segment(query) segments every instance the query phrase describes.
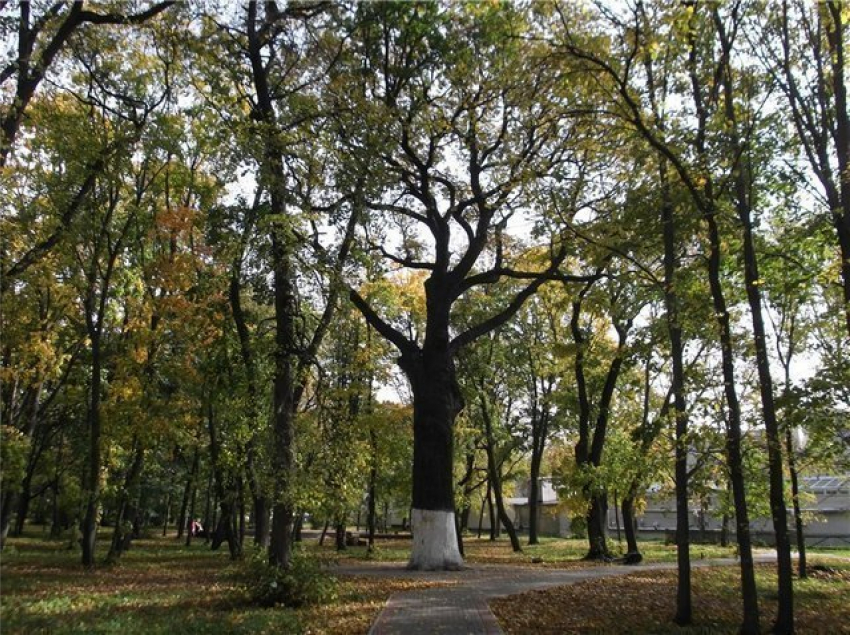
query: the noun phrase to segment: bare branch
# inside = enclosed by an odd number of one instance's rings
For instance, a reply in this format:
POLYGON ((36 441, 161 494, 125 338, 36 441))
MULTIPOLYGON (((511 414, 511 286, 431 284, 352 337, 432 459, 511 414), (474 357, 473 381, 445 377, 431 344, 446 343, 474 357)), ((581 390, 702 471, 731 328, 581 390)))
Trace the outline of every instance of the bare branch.
POLYGON ((395 345, 399 350, 403 356, 413 354, 418 351, 418 347, 415 342, 407 337, 380 317, 366 300, 355 290, 351 289, 349 295, 352 302, 358 309, 370 325, 374 328, 386 339, 395 345))

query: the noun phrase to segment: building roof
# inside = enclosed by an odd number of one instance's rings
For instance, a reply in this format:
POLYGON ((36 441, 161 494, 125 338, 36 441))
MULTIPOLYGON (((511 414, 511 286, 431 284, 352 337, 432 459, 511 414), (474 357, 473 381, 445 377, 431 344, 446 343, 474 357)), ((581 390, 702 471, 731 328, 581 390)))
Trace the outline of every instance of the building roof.
POLYGON ((821 476, 803 477, 803 481, 802 490, 815 493, 838 492, 850 492, 850 475, 843 475, 839 476, 831 475, 826 476, 821 476))

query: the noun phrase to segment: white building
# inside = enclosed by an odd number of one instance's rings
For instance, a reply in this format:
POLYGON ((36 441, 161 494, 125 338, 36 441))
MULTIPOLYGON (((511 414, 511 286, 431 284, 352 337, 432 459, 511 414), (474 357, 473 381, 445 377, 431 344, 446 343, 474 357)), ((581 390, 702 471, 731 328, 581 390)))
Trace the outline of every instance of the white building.
MULTIPOLYGON (((850 546, 850 474, 806 477, 801 478, 802 506, 806 543, 810 546, 850 546)), ((657 488, 649 488, 646 493, 646 507, 637 519, 638 534, 642 538, 673 538, 676 526, 675 500, 670 495, 662 495, 657 488)), ((538 526, 540 535, 570 536, 570 521, 560 506, 557 491, 551 477, 540 478, 538 498, 538 526)), ((689 515, 692 540, 718 541, 722 528, 722 520, 716 510, 716 496, 711 496, 707 501, 707 509, 692 505, 689 515)), ((525 481, 516 487, 517 496, 505 499, 516 528, 527 531, 529 514, 528 496, 529 482, 525 481)), ((769 518, 756 518, 751 521, 752 536, 756 540, 769 544, 773 538, 772 523, 769 518)), ((470 530, 477 530, 479 517, 483 529, 489 529, 490 523, 486 512, 481 516, 476 509, 470 519, 470 530)), ((613 506, 609 507, 608 526, 612 534, 622 522, 613 506)), ((795 524, 791 503, 786 501, 789 512, 788 525, 794 543, 795 524)), ((734 539, 734 521, 730 519, 728 527, 730 539, 734 539)))

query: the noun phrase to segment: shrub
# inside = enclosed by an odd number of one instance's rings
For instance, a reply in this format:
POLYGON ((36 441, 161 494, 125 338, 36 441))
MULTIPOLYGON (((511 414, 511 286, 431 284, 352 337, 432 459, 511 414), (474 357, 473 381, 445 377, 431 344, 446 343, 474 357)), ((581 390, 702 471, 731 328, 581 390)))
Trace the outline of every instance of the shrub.
POLYGON ((570 518, 570 525, 571 537, 578 539, 583 539, 587 538, 587 522, 585 517, 580 515, 570 518))
POLYGON ((294 551, 289 568, 283 569, 269 564, 265 550, 258 550, 248 561, 246 571, 246 590, 251 602, 267 607, 280 605, 294 607, 329 603, 337 598, 337 580, 326 571, 327 563, 311 557, 298 550, 294 551))

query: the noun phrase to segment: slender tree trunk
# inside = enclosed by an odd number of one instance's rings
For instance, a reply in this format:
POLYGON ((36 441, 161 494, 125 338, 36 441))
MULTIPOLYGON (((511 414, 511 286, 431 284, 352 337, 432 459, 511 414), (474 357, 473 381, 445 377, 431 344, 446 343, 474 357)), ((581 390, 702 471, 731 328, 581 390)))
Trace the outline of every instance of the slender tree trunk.
MULTIPOLYGON (((205 537, 205 542, 209 542, 215 521, 216 508, 218 503, 214 498, 213 484, 214 482, 214 470, 210 465, 207 481, 207 486, 205 495, 204 514, 204 520, 203 524, 205 537)), ((191 518, 194 519, 194 514, 191 518)))
POLYGON ((16 494, 11 491, 2 492, 2 499, 0 499, 0 548, 4 547, 11 527, 12 510, 16 505, 16 494))
POLYGON ((540 483, 539 478, 542 459, 542 456, 535 451, 532 452, 529 479, 529 484, 528 507, 529 510, 528 545, 535 545, 539 543, 538 536, 538 523, 540 492, 540 483))
POLYGON ((776 414, 764 323, 763 323, 761 294, 759 287, 760 281, 750 219, 742 215, 744 227, 745 273, 747 293, 751 311, 763 415, 767 439, 770 492, 770 501, 776 544, 779 579, 778 615, 774 625, 774 631, 777 635, 794 633, 792 565, 790 551, 790 542, 787 527, 787 512, 784 497, 784 482, 781 441, 776 414))
POLYGON ((28 473, 22 482, 21 489, 14 498, 17 508, 15 516, 15 520, 14 527, 12 531, 12 536, 22 536, 26 519, 29 513, 29 508, 31 501, 30 485, 32 475, 28 473))
MULTIPOLYGON (((751 192, 752 182, 746 144, 739 136, 730 59, 732 52, 732 41, 728 36, 718 9, 714 6, 712 13, 725 61, 721 78, 724 112, 729 132, 731 156, 737 157, 737 164, 734 168, 734 202, 743 231, 743 253, 746 293, 751 314, 753 334, 763 418, 767 437, 770 501, 776 544, 778 572, 778 612, 774 627, 774 633, 782 635, 794 633, 792 568, 784 493, 784 480, 782 462, 782 445, 776 413, 766 331, 763 318, 758 261, 753 233, 751 192)), ((755 633, 759 626, 746 624, 744 630, 751 628, 755 633)))
POLYGON ((730 321, 721 281, 721 243, 716 220, 713 211, 705 216, 709 231, 710 252, 709 257, 709 280, 715 313, 719 328, 721 349, 721 363, 727 407, 727 436, 726 449, 735 510, 736 531, 740 560, 742 583, 742 600, 745 607, 741 633, 759 633, 758 609, 752 553, 749 516, 746 500, 741 443, 741 411, 737 393, 730 321))
POLYGON ((321 533, 319 540, 319 546, 323 546, 330 524, 330 520, 326 520, 321 533))
MULTIPOLYGON (((591 436, 590 424, 591 410, 584 369, 586 340, 580 326, 580 317, 583 299, 591 288, 592 283, 585 286, 573 302, 573 311, 570 324, 571 333, 576 346, 574 368, 579 400, 579 439, 574 450, 577 464, 588 473, 588 477, 601 466, 610 412, 611 404, 624 359, 626 342, 632 323, 631 318, 621 321, 615 317, 613 321, 618 335, 617 350, 609 366, 598 402, 596 422, 591 436)), ((605 493, 599 491, 598 485, 589 481, 583 490, 590 506, 586 517, 587 523, 589 549, 585 558, 591 560, 610 558, 607 542, 607 502, 605 493)))
MULTIPOLYGON (((492 481, 488 475, 487 505, 488 505, 488 515, 490 523, 490 541, 494 541, 501 536, 501 526, 495 506, 493 498, 493 488, 492 481)), ((488 473, 489 475, 489 466, 488 468, 488 473)))
POLYGON ((623 525, 627 546, 626 561, 632 560, 636 563, 642 559, 637 541, 636 528, 635 508, 634 506, 635 500, 631 493, 623 498, 620 505, 623 521, 623 525))
POLYGON ((100 328, 90 329, 91 349, 92 359, 88 416, 89 444, 88 469, 86 473, 85 484, 86 497, 85 510, 81 528, 82 538, 82 563, 84 567, 91 569, 95 567, 95 550, 100 493, 101 450, 100 446, 101 438, 100 406, 101 400, 101 378, 102 368, 100 328))
MULTIPOLYGON (((550 413, 549 402, 555 378, 551 373, 546 379, 537 377, 537 372, 533 370, 531 380, 532 396, 531 419, 531 430, 532 436, 529 481, 529 528, 528 545, 534 545, 539 543, 538 534, 540 509, 539 505, 542 500, 542 495, 540 481, 540 472, 549 432, 550 413), (538 390, 538 379, 542 379, 542 390, 538 390)), ((530 368, 535 369, 533 356, 529 351, 530 368)))
MULTIPOLYGON (((373 461, 369 475, 368 504, 367 520, 368 532, 368 551, 372 552, 374 548, 376 525, 376 507, 377 485, 377 474, 376 461, 373 461)), ((374 431, 370 430, 370 436, 372 441, 373 447, 376 445, 377 441, 374 431)))
MULTIPOLYGON (((486 492, 484 497, 481 501, 481 504, 479 512, 477 538, 480 539, 482 534, 483 520, 485 509, 485 501, 489 511, 491 520, 493 511, 492 509, 491 494, 491 484, 488 476, 486 483, 486 492)), ((491 533, 491 539, 495 539, 495 537, 491 533)))
POLYGON ((221 513, 215 530, 211 539, 211 548, 216 551, 225 540, 227 542, 231 558, 236 560, 242 556, 242 546, 239 540, 238 523, 238 487, 222 465, 220 444, 212 400, 212 395, 207 395, 207 417, 210 440, 210 447, 211 467, 214 474, 217 496, 221 513))
POLYGON ((162 536, 167 537, 168 527, 171 520, 171 492, 169 491, 166 496, 165 508, 165 512, 163 524, 162 529, 162 536))
POLYGON ((791 428, 788 426, 785 432, 786 448, 788 459, 792 490, 792 497, 793 511, 795 519, 796 539, 798 554, 798 575, 800 579, 807 579, 806 549, 804 528, 802 516, 802 512, 799 501, 799 479, 796 465, 791 428))
POLYGON ((456 514, 458 518, 457 528, 460 552, 464 557, 462 535, 469 529, 469 518, 471 510, 471 497, 474 491, 473 483, 472 483, 475 472, 475 454, 474 449, 468 449, 465 456, 465 469, 463 477, 458 485, 463 488, 463 502, 460 510, 456 510, 456 514))
MULTIPOLYGON (((187 547, 191 546, 193 535, 192 527, 194 526, 196 502, 197 498, 197 486, 194 482, 192 486, 189 508, 188 517, 189 518, 184 520, 184 525, 192 525, 187 527, 185 545, 187 547)), ((208 532, 209 528, 205 526, 204 532, 208 532)))
POLYGON ((614 498, 615 522, 616 526, 617 538, 618 543, 622 542, 621 528, 620 517, 620 509, 618 505, 617 497, 615 491, 614 498))
POLYGON ((506 529, 514 552, 521 552, 522 550, 514 525, 505 508, 503 499, 499 466, 495 456, 495 441, 493 433, 493 415, 490 409, 487 398, 484 392, 484 386, 482 380, 479 394, 481 414, 485 424, 486 444, 486 450, 488 462, 488 471, 499 521, 506 529))
POLYGON ((199 449, 197 446, 194 451, 191 467, 185 484, 179 513, 177 521, 177 540, 181 539, 187 524, 187 515, 189 507, 190 499, 196 488, 196 481, 199 464, 199 449))
POLYGON ((337 520, 335 527, 335 543, 337 551, 345 551, 347 547, 346 542, 346 526, 344 522, 337 520))
POLYGON ((12 533, 16 536, 22 535, 23 530, 32 497, 31 488, 32 480, 36 470, 42 449, 42 444, 36 437, 39 419, 39 408, 43 386, 43 382, 39 382, 27 390, 23 400, 22 413, 21 417, 24 422, 23 435, 29 439, 31 444, 28 456, 25 475, 18 492, 11 497, 9 513, 13 509, 12 505, 17 508, 15 526, 12 533))
POLYGON ((127 540, 130 535, 127 526, 131 509, 130 498, 138 483, 142 470, 144 458, 144 449, 138 439, 134 439, 133 445, 134 449, 132 462, 126 473, 120 495, 110 548, 106 559, 111 562, 119 559, 128 545, 127 540))
POLYGON ((675 476, 677 567, 677 594, 675 623, 685 625, 692 623, 692 604, 689 531, 688 526, 688 501, 689 497, 687 455, 688 414, 685 393, 684 347, 682 339, 682 329, 679 313, 679 297, 675 289, 678 261, 675 228, 674 209, 671 196, 666 162, 662 159, 659 166, 659 176, 662 188, 662 200, 661 204, 664 247, 664 297, 667 331, 670 344, 670 354, 672 365, 672 386, 675 426, 675 476))
POLYGON ((53 494, 50 537, 56 539, 60 538, 62 531, 62 523, 59 504, 60 488, 60 481, 57 475, 52 484, 53 494))

